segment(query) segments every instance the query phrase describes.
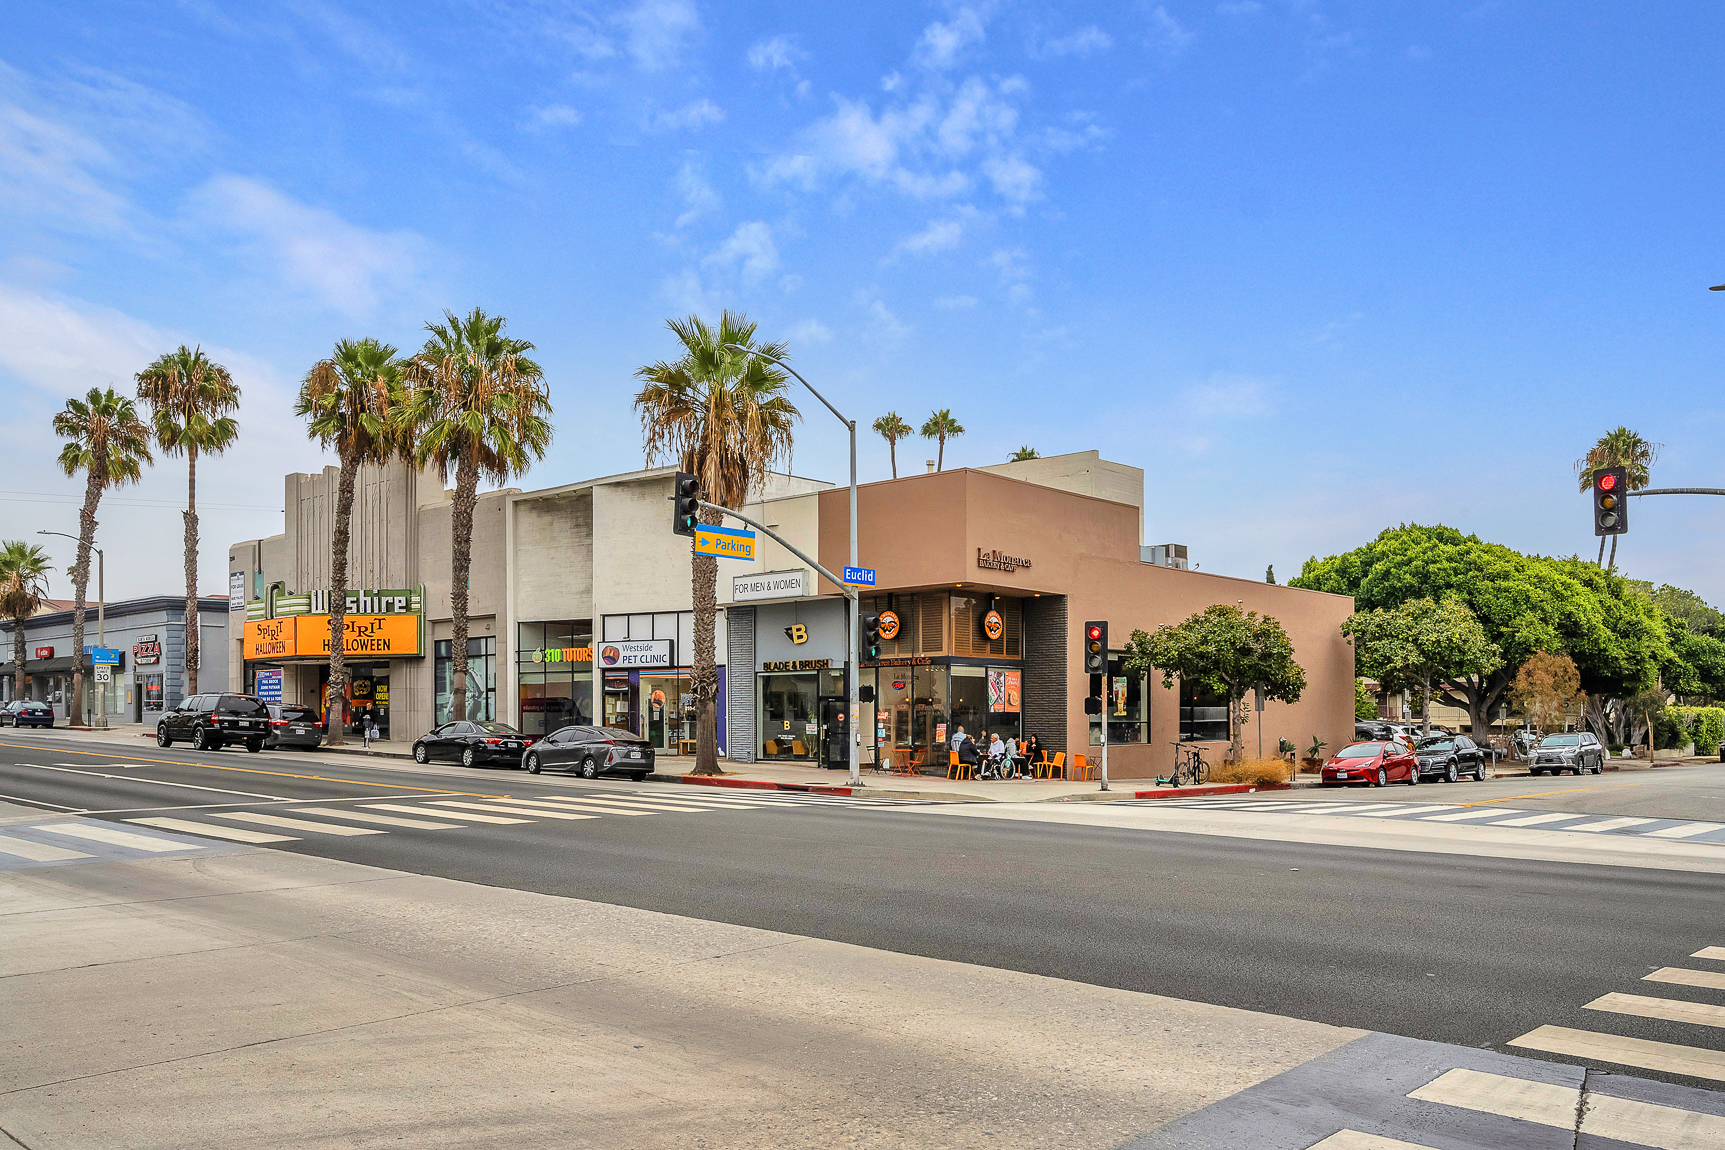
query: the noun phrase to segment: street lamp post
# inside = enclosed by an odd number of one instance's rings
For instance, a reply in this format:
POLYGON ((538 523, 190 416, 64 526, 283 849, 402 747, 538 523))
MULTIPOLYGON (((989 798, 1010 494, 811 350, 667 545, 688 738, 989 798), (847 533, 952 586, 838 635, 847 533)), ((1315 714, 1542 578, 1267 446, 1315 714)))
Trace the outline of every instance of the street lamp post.
MULTIPOLYGON (((859 757, 861 743, 859 688, 860 673, 859 644, 860 596, 851 595, 849 601, 848 638, 847 643, 849 744, 847 751, 850 787, 861 786, 859 757)), ((757 349, 727 343, 725 349, 766 359, 787 371, 810 391, 848 429, 850 456, 849 479, 849 510, 850 526, 849 567, 859 566, 856 433, 856 421, 848 419, 790 365, 757 349)))
MULTIPOLYGON (((98 557, 98 648, 105 648, 105 557, 102 549, 92 546, 98 557)), ((104 689, 101 702, 96 709, 96 721, 95 726, 99 729, 107 729, 106 693, 104 689)), ((53 535, 79 541, 77 538, 64 533, 48 531, 38 531, 43 535, 53 535)), ((75 665, 82 652, 74 652, 75 665)))

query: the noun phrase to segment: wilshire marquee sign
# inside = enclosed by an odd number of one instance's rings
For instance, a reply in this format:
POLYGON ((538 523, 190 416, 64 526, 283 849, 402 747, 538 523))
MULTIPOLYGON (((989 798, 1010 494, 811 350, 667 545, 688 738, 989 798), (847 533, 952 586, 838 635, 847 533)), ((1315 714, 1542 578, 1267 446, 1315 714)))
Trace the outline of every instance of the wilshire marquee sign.
POLYGON ((1032 566, 1031 559, 1006 554, 997 550, 985 550, 978 547, 977 564, 979 568, 1003 571, 1010 573, 1019 568, 1028 568, 1032 566))

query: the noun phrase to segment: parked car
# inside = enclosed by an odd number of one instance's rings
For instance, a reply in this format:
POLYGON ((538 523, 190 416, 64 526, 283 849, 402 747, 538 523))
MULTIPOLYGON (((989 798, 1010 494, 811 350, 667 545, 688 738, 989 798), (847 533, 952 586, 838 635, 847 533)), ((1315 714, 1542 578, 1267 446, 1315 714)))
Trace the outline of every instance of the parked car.
POLYGON ((1436 776, 1452 783, 1464 775, 1481 782, 1486 778, 1486 762, 1490 755, 1488 750, 1479 746, 1465 735, 1434 734, 1420 740, 1415 749, 1420 774, 1422 778, 1436 776))
POLYGON ((1590 732, 1545 735, 1530 751, 1530 775, 1542 775, 1549 770, 1553 775, 1572 770, 1578 776, 1589 771, 1595 774, 1602 773, 1604 750, 1597 738, 1590 732))
POLYGON ((264 746, 271 749, 291 748, 317 748, 322 744, 323 728, 316 710, 297 704, 266 704, 269 713, 268 730, 264 746))
POLYGON ((1413 785, 1419 782, 1417 759, 1412 750, 1396 738, 1353 743, 1343 748, 1326 762, 1321 771, 1321 786, 1362 784, 1370 786, 1384 786, 1391 782, 1403 782, 1413 785))
POLYGON ((169 747, 176 741, 188 741, 197 750, 218 751, 228 743, 242 743, 253 754, 261 751, 269 730, 270 713, 267 705, 255 696, 211 693, 191 696, 163 715, 157 725, 158 746, 169 747))
POLYGON ((636 781, 641 781, 654 769, 655 749, 649 741, 627 730, 574 725, 555 731, 530 747, 524 756, 523 765, 528 772, 537 774, 543 769, 578 770, 582 777, 592 779, 602 774, 625 774, 636 781))
POLYGON ((1386 722, 1369 720, 1356 720, 1355 733, 1355 741, 1383 740, 1391 737, 1390 725, 1386 722))
POLYGON ((507 724, 491 721, 453 721, 442 725, 415 741, 412 749, 414 760, 422 764, 436 760, 459 761, 463 766, 470 767, 486 764, 519 765, 523 750, 531 739, 507 724))
POLYGON ((13 700, 0 709, 0 724, 16 728, 25 726, 53 728, 54 723, 54 713, 52 707, 45 703, 28 700, 13 700))

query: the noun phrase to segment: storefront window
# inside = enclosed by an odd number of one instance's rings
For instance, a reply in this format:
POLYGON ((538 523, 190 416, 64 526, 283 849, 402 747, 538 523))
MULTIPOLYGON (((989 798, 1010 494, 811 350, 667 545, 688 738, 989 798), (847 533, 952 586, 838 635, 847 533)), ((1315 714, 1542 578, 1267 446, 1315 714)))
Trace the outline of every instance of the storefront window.
POLYGON ((1185 741, 1228 741, 1229 729, 1226 695, 1222 692, 1211 690, 1198 683, 1182 680, 1180 687, 1180 740, 1185 741))
POLYGON ((949 725, 947 682, 949 669, 943 665, 914 668, 912 708, 912 733, 917 752, 917 762, 926 767, 936 768, 944 773, 948 763, 947 749, 952 731, 949 725))
POLYGON ((908 668, 881 667, 864 673, 874 675, 876 687, 876 730, 878 742, 877 753, 883 763, 903 766, 914 761, 914 744, 912 736, 912 671, 908 668))
POLYGON ((791 760, 812 761, 818 754, 818 734, 817 705, 818 673, 764 674, 759 676, 761 757, 765 760, 791 760))
POLYGON ((586 725, 592 722, 592 675, 590 622, 581 620, 518 624, 517 646, 518 728, 528 735, 540 736, 569 725, 586 725))
MULTIPOLYGON (((470 638, 468 642, 468 680, 466 697, 467 721, 495 720, 495 637, 487 636, 480 638, 470 638)), ((451 720, 450 708, 453 702, 451 640, 438 640, 435 644, 434 684, 435 692, 435 723, 440 724, 451 720)))
POLYGON ((692 680, 687 676, 674 673, 655 675, 644 672, 639 676, 639 690, 646 726, 645 735, 657 749, 678 752, 680 741, 694 738, 695 708, 692 680))
POLYGON ((987 669, 979 666, 952 666, 950 670, 950 721, 949 738, 960 725, 979 745, 986 745, 986 734, 988 711, 987 684, 987 669))
POLYGON ((1148 742, 1148 706, 1144 691, 1145 677, 1127 674, 1123 666, 1124 654, 1112 653, 1109 657, 1109 673, 1104 682, 1104 716, 1092 716, 1089 720, 1089 742, 1093 747, 1101 744, 1101 721, 1105 717, 1109 723, 1108 736, 1110 744, 1148 742))

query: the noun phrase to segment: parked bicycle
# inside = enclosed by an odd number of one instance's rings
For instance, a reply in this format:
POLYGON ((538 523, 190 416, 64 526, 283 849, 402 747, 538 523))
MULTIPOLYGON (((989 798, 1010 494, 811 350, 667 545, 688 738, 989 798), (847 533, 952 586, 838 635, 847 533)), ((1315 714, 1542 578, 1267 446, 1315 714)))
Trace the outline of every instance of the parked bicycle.
POLYGON ((1169 744, 1174 747, 1174 768, 1170 776, 1158 777, 1156 781, 1159 786, 1179 787, 1184 784, 1199 785, 1209 781, 1209 765, 1202 757, 1196 747, 1191 747, 1179 742, 1169 744))

